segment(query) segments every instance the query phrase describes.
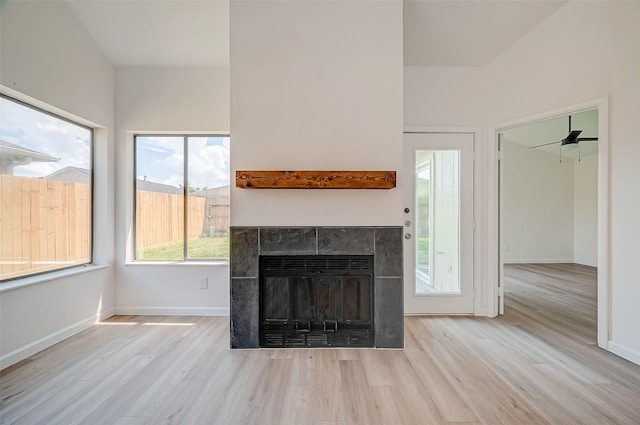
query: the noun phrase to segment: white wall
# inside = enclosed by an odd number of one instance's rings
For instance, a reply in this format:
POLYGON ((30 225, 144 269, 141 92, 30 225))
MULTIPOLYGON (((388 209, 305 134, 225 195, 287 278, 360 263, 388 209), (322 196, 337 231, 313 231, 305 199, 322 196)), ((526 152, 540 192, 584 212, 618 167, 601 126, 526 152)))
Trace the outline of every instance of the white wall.
POLYGON ((638 241, 640 241, 640 227, 638 223, 638 211, 640 211, 640 198, 637 194, 640 186, 640 174, 637 161, 640 156, 640 134, 638 130, 638 118, 640 114, 640 55, 628 53, 637 51, 640 34, 640 2, 630 2, 613 11, 609 21, 617 30, 611 31, 612 61, 609 65, 611 74, 611 120, 612 126, 610 136, 612 141, 611 174, 611 241, 612 264, 611 275, 612 281, 611 304, 612 313, 611 348, 616 352, 640 364, 640 329, 637 325, 637 310, 640 303, 640 287, 638 279, 638 241))
POLYGON ((640 199, 637 195, 640 178, 635 160, 640 153, 637 128, 637 118, 640 114, 640 82, 637 77, 640 73, 640 55, 630 54, 637 51, 640 34, 640 2, 584 2, 577 1, 568 3, 487 67, 488 86, 492 95, 489 122, 500 122, 512 117, 523 116, 606 96, 610 98, 610 171, 611 312, 609 349, 640 363, 640 329, 635 325, 640 296, 635 255, 640 234, 636 213, 640 207, 640 199), (566 22, 578 22, 590 31, 566 31, 566 22), (585 64, 589 66, 569 67, 557 65, 569 63, 585 64))
POLYGON ((572 262, 597 267, 597 219, 598 155, 583 157, 581 161, 565 158, 560 164, 558 154, 532 150, 515 143, 503 143, 503 217, 502 223, 504 249, 503 258, 506 263, 543 263, 572 262))
POLYGON ((517 143, 502 143, 503 161, 503 190, 502 194, 503 208, 502 223, 504 250, 504 262, 509 263, 525 263, 574 262, 574 160, 566 159, 561 163, 558 155, 531 149, 517 143))
MULTIPOLYGON (((398 182, 402 181, 401 171, 402 159, 402 3, 398 1, 371 2, 277 1, 231 1, 230 18, 231 62, 231 89, 232 175, 239 170, 398 170, 398 182)), ((232 225, 293 226, 316 225, 400 225, 402 218, 402 188, 388 190, 269 190, 237 189, 231 185, 232 225)))
MULTIPOLYGON (((408 68, 405 73, 405 108, 407 125, 484 125, 486 141, 488 128, 513 120, 605 97, 610 98, 610 176, 611 310, 609 342, 608 347, 615 352, 640 363, 640 328, 636 326, 640 292, 637 275, 637 243, 640 239, 640 227, 637 223, 637 212, 640 208, 640 199, 637 195, 640 182, 637 160, 640 156, 640 145, 637 118, 640 114, 640 55, 636 54, 640 37, 640 2, 592 2, 570 1, 484 68, 463 69, 451 75, 445 75, 437 68, 408 68), (440 88, 444 85, 447 89, 436 89, 433 96, 412 96, 416 92, 428 94, 424 87, 440 88), (470 87, 471 96, 456 89, 458 83, 463 87, 470 87), (567 29, 567 22, 575 23, 576 30, 567 29), (445 105, 460 105, 460 111, 445 105), (439 111, 439 104, 447 106, 439 111)), ((485 142, 480 163, 483 175, 484 197, 488 196, 490 171, 487 166, 493 153, 488 150, 485 142)), ((489 205, 480 205, 481 226, 487 227, 491 221, 489 205)), ((489 235, 481 233, 485 252, 491 251, 489 235)), ((488 269, 483 265, 483 283, 487 286, 488 269)), ((477 253, 476 260, 485 263, 486 254, 477 253)))
POLYGON ((144 264, 131 262, 134 188, 133 163, 133 132, 188 132, 229 134, 229 69, 221 67, 206 68, 118 68, 116 72, 116 126, 118 135, 116 165, 117 172, 116 185, 118 196, 116 200, 116 252, 117 260, 116 311, 120 314, 182 314, 209 315, 228 314, 229 306, 229 264, 218 262, 195 262, 188 264, 144 264), (208 289, 200 289, 200 277, 207 277, 209 282, 208 289))
MULTIPOLYGON (((110 266, 114 260, 113 159, 114 70, 100 50, 64 2, 33 1, 29 2, 0 2, 1 25, 0 78, 3 92, 65 115, 72 115, 83 123, 101 127, 96 133, 94 175, 94 238, 95 242, 94 263, 110 266)), ((89 326, 97 320, 112 315, 115 307, 114 286, 114 269, 110 267, 94 267, 72 275, 68 272, 50 273, 51 280, 0 292, 0 368, 14 363, 89 326)), ((31 278, 22 281, 43 280, 31 278)))
MULTIPOLYGON (((479 83, 484 77, 484 68, 466 67, 418 67, 413 66, 404 68, 404 126, 425 126, 446 127, 467 126, 478 127, 485 123, 485 112, 482 107, 486 94, 483 85, 479 83)), ((477 151, 481 146, 476 146, 477 151)))
POLYGON ((598 155, 591 155, 574 162, 574 217, 573 221, 574 227, 574 261, 579 264, 593 266, 597 266, 597 251, 598 237, 597 233, 598 175, 598 155))

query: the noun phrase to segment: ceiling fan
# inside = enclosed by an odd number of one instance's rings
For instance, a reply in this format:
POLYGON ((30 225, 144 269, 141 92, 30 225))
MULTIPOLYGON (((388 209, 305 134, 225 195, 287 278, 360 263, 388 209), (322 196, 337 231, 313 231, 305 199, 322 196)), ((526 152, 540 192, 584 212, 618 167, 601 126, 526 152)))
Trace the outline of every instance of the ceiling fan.
POLYGON ((579 155, 578 159, 581 160, 581 155, 579 142, 584 141, 596 141, 599 139, 596 137, 579 137, 583 130, 572 130, 571 119, 572 119, 571 115, 568 116, 569 122, 569 134, 563 139, 559 141, 541 144, 540 145, 530 146, 529 149, 537 148, 541 147, 560 143, 560 162, 562 162, 562 146, 569 145, 578 145, 579 151, 579 155))

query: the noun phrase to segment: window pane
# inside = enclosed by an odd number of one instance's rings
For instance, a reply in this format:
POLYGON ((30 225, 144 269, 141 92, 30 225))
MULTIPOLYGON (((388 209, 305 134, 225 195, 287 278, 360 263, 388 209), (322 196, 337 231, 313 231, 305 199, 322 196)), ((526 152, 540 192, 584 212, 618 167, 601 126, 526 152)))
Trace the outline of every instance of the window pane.
POLYGON ((136 260, 182 260, 184 256, 184 137, 135 137, 136 177, 136 215, 135 226, 136 260))
POLYGON ((152 136, 135 136, 136 168, 136 260, 145 260, 229 259, 229 185, 230 177, 229 154, 229 138, 225 136, 181 136, 168 137, 152 136))
POLYGON ((220 258, 229 259, 229 200, 230 196, 229 187, 230 172, 229 157, 229 137, 188 137, 188 180, 189 184, 187 217, 188 223, 188 257, 193 259, 214 258, 220 258))
POLYGON ((92 191, 92 130, 4 97, 0 97, 0 210, 0 280, 4 280, 89 263, 91 259, 92 191))
POLYGON ((460 294, 460 180, 459 176, 460 152, 456 150, 443 150, 429 151, 417 150, 416 155, 416 263, 416 282, 415 293, 422 295, 435 293, 448 294, 460 294))
POLYGON ((431 163, 434 155, 429 151, 416 151, 417 158, 416 165, 415 198, 416 196, 415 217, 416 239, 416 294, 423 294, 428 293, 431 285, 430 272, 430 233, 431 219, 430 200, 432 187, 431 184, 431 163))

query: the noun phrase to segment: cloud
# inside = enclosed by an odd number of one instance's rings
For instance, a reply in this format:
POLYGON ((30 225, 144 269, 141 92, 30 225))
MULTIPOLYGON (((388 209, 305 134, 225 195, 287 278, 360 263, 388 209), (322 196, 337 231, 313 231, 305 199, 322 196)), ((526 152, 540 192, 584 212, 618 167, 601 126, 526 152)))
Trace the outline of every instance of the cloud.
MULTIPOLYGON (((147 180, 179 187, 184 184, 183 141, 183 137, 137 137, 137 148, 136 156, 138 178, 146 176, 147 180)), ((188 137, 188 181, 190 186, 211 188, 228 185, 230 180, 229 137, 188 137)))
POLYGON ((216 143, 210 143, 210 139, 204 138, 189 138, 189 171, 188 178, 190 186, 199 187, 207 187, 211 188, 228 185, 230 180, 230 158, 229 138, 217 138, 216 143))
POLYGON ((33 109, 5 98, 0 98, 0 138, 8 142, 39 152, 60 158, 59 162, 34 162, 28 165, 17 166, 14 171, 15 175, 34 177, 42 177, 68 166, 90 169, 91 165, 90 143, 91 131, 83 127, 33 109))

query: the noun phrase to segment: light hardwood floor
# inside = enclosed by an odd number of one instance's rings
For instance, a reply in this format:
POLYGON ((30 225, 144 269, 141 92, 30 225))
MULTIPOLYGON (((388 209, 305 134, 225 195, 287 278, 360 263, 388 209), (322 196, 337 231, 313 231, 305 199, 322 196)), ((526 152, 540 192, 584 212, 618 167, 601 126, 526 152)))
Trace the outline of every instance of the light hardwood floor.
POLYGON ((640 424, 640 367, 596 348, 595 268, 570 265, 513 265, 506 268, 506 315, 495 319, 464 317, 414 317, 405 319, 406 350, 333 349, 229 350, 228 317, 175 317, 117 316, 3 371, 1 424, 105 424, 128 425, 186 424, 226 425, 263 424, 321 425, 468 424, 640 424))

